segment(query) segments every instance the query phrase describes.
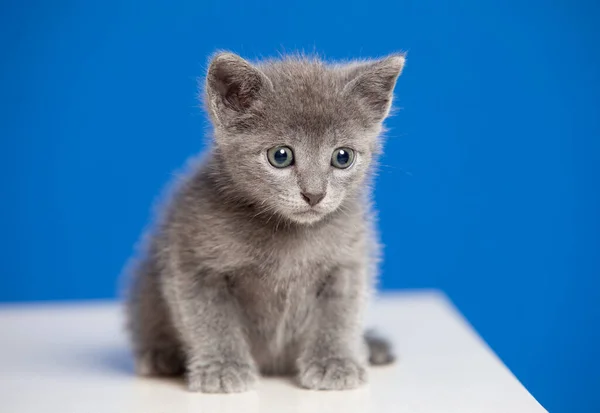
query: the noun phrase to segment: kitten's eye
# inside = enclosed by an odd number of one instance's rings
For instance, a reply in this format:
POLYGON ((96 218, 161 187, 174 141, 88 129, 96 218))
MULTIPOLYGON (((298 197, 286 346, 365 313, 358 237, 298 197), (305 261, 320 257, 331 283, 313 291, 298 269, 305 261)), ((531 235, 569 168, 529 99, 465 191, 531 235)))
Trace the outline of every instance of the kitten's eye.
POLYGON ((293 153, 290 147, 283 146, 280 146, 269 149, 267 153, 269 161, 274 167, 279 168, 284 168, 291 165, 293 162, 293 153))
POLYGON ((332 156, 331 163, 334 167, 341 169, 345 169, 349 167, 353 164, 355 156, 354 150, 347 148, 339 148, 334 151, 332 156))

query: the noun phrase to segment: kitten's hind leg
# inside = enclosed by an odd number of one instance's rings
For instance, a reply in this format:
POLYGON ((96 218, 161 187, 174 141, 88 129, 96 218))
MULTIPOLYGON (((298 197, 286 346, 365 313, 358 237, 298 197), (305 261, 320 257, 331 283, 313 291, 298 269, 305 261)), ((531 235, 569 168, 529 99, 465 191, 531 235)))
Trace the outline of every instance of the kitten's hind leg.
POLYGON ((184 361, 184 357, 178 349, 172 347, 170 348, 161 348, 147 349, 142 351, 138 354, 136 354, 135 367, 137 374, 143 376, 178 376, 183 375, 185 366, 184 361))
POLYGON ((385 339, 377 335, 373 331, 368 331, 365 335, 365 340, 367 344, 369 355, 369 363, 374 366, 391 364, 395 361, 395 357, 392 351, 391 343, 385 339))
POLYGON ((143 376, 172 376, 183 375, 185 368, 185 358, 159 287, 158 275, 151 261, 141 262, 136 272, 133 284, 129 292, 127 307, 128 325, 130 336, 133 346, 136 373, 143 376))

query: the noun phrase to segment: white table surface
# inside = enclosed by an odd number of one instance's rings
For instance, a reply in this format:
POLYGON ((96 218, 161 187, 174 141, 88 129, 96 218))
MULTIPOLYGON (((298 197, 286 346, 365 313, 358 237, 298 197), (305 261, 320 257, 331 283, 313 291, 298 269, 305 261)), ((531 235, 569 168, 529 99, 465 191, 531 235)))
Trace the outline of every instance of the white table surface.
POLYGON ((390 367, 370 368, 370 385, 358 390, 338 392, 317 392, 298 388, 291 379, 281 378, 262 379, 255 391, 232 395, 207 395, 187 392, 182 380, 140 378, 133 375, 133 365, 122 329, 121 308, 114 303, 91 303, 0 306, 0 412, 8 413, 154 413, 271 412, 275 413, 300 412, 455 413, 536 413, 545 411, 478 336, 443 295, 435 292, 407 292, 377 299, 372 308, 370 324, 393 340, 399 360, 390 367))

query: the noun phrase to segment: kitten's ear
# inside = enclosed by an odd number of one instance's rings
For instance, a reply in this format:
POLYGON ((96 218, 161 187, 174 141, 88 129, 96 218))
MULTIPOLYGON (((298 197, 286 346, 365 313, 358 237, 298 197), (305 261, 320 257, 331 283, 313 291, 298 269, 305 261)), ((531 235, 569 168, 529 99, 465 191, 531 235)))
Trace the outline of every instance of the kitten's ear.
POLYGON ((253 105, 264 88, 272 88, 271 82, 262 72, 240 57, 232 53, 224 52, 216 55, 211 61, 207 74, 206 83, 207 105, 212 116, 221 124, 226 123, 229 118, 245 112, 253 105))
POLYGON ((346 85, 344 89, 344 94, 358 99, 369 113, 371 118, 377 122, 383 121, 390 111, 393 95, 393 91, 397 80, 404 66, 405 58, 404 54, 396 54, 377 61, 359 65, 351 70, 351 79, 346 85))

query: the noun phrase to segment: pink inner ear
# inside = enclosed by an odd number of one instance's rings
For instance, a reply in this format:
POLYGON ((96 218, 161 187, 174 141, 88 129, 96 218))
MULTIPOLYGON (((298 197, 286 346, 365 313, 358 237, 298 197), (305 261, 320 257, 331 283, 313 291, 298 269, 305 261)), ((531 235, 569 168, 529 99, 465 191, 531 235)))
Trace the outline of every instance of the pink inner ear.
POLYGON ((232 83, 229 87, 224 96, 224 101, 229 104, 232 109, 240 111, 246 110, 251 106, 256 97, 261 85, 261 78, 256 78, 258 79, 248 80, 243 83, 232 83))

